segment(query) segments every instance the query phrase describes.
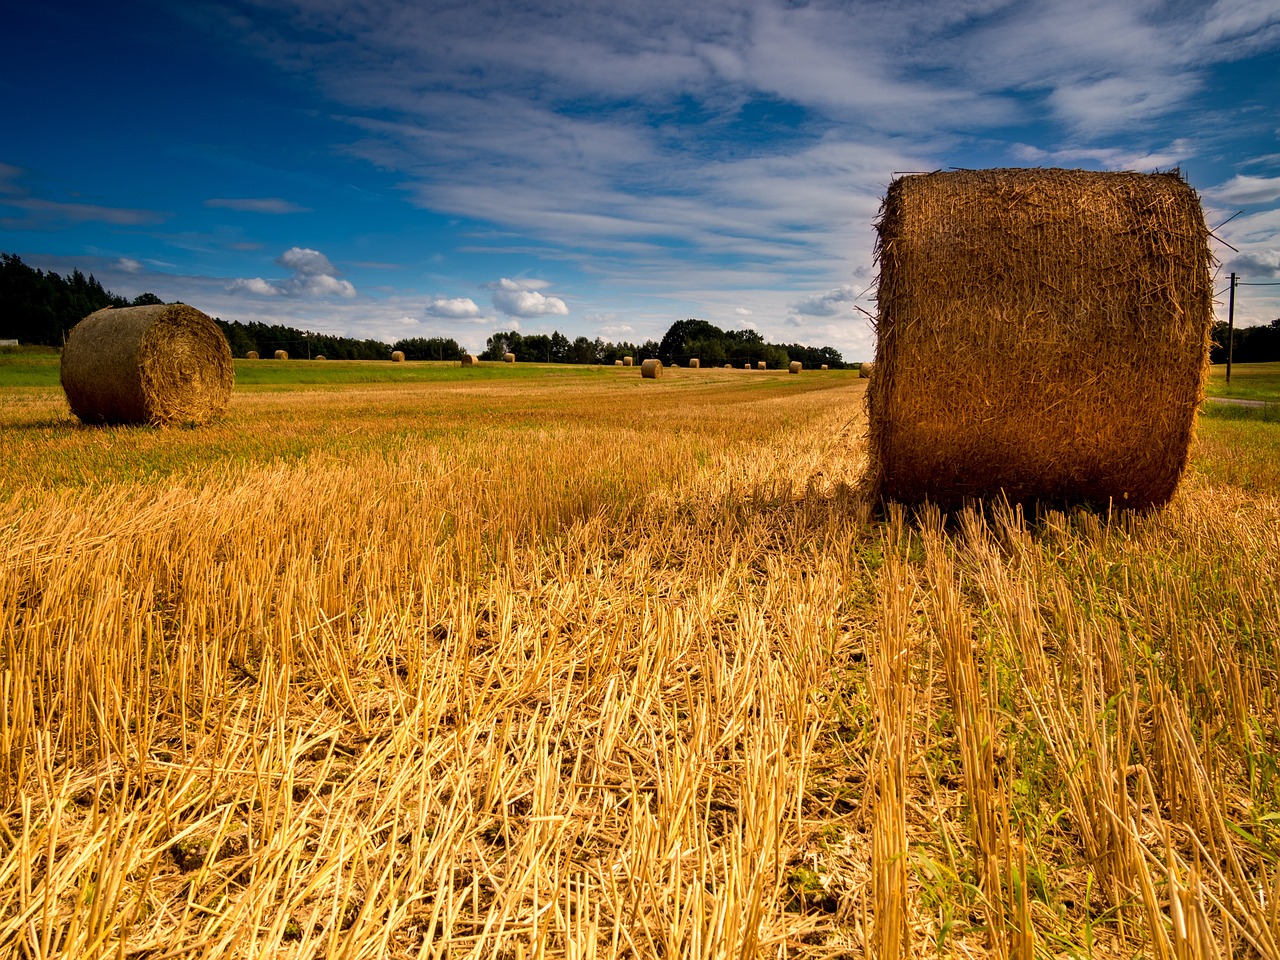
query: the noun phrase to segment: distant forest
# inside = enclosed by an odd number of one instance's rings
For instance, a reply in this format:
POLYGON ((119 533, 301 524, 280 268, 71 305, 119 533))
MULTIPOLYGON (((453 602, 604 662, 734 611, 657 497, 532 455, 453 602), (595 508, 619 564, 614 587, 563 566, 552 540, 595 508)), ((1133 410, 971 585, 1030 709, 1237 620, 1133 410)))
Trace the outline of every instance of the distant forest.
POLYGON ((499 332, 489 337, 481 359, 501 360, 506 353, 513 353, 518 361, 554 363, 609 364, 631 355, 636 363, 655 357, 667 365, 686 365, 690 359, 698 358, 702 366, 722 366, 728 362, 739 367, 764 361, 768 368, 783 368, 797 359, 807 368, 816 368, 826 363, 832 370, 846 367, 840 353, 833 347, 810 347, 799 344, 770 345, 754 330, 723 330, 706 321, 687 319, 673 323, 660 342, 651 340, 638 344, 624 341, 617 343, 580 336, 571 341, 561 333, 525 335, 515 332, 499 332))
MULTIPOLYGON (((674 323, 660 342, 618 343, 581 336, 571 341, 557 331, 550 335, 501 332, 489 337, 481 359, 501 360, 507 352, 526 362, 608 364, 629 355, 637 362, 654 356, 669 365, 698 357, 703 366, 755 364, 763 359, 770 368, 784 367, 794 359, 813 369, 825 363, 835 370, 846 366, 839 352, 831 347, 814 348, 799 344, 769 345, 755 330, 722 330, 707 321, 688 319, 674 323)), ((0 339, 17 339, 20 343, 60 346, 76 323, 99 308, 163 303, 154 293, 142 293, 130 300, 106 290, 92 275, 86 276, 77 269, 66 277, 29 267, 16 255, 0 253, 0 339)), ((390 345, 378 340, 347 338, 255 322, 225 321, 215 317, 226 335, 234 357, 244 357, 252 350, 267 358, 277 350, 286 350, 292 358, 363 359, 389 360, 392 350, 403 351, 407 360, 458 360, 465 352, 452 337, 407 338, 390 345)))

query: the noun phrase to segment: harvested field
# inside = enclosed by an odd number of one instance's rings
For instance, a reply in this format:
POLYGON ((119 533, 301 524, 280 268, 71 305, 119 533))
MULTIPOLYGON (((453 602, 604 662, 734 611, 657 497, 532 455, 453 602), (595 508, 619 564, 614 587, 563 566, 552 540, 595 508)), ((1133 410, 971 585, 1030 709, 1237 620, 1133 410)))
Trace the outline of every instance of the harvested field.
POLYGON ((1233 480, 1245 449, 1276 462, 1277 425, 1203 418, 1187 478, 1167 508, 1146 516, 1014 511, 875 515, 859 493, 867 423, 857 415, 868 382, 852 376, 747 378, 720 369, 644 383, 639 376, 440 365, 440 382, 238 386, 225 419, 200 431, 82 430, 54 387, 1 387, 0 431, 13 442, 0 467, 0 703, 0 954, 33 957, 575 957, 1146 956, 1277 956, 1277 854, 1280 639, 1280 474, 1233 480))

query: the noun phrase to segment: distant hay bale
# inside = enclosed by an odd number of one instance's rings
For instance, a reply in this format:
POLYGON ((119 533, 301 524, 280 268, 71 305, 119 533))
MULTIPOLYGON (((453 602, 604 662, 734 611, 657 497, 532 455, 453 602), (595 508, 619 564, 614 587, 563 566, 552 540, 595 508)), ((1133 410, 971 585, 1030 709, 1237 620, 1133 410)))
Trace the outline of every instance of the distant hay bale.
POLYGON ((396 363, 400 363, 405 362, 405 355, 403 351, 396 350, 391 353, 391 362, 396 363))
POLYGON ((254 350, 249 350, 246 354, 245 358, 249 360, 259 360, 259 355, 258 351, 254 350))
POLYGON ((219 325, 204 313, 184 304, 156 304, 95 311, 75 326, 69 336, 61 356, 61 382, 73 413, 84 423, 207 423, 225 411, 234 381, 234 368, 230 349, 219 325))
POLYGON ((823 371, 825 371, 829 370, 829 365, 827 364, 821 364, 819 369, 823 371))
POLYGON ((733 369, 732 364, 730 363, 725 363, 724 365, 724 369, 733 369))
POLYGON ((700 362, 699 358, 691 358, 688 365, 692 369, 696 369, 700 368, 700 362))
POLYGON ((633 366, 634 362, 632 356, 626 356, 623 358, 622 365, 625 366, 633 366))
POLYGON ((765 361, 757 361, 756 368, 759 370, 764 370, 768 367, 765 361))
POLYGON ((516 357, 514 353, 509 352, 504 354, 503 360, 507 363, 515 363, 516 357))
POLYGON ((663 373, 663 365, 659 359, 647 359, 642 362, 641 366, 642 378, 653 379, 661 378, 663 373))
POLYGON ((619 367, 624 365, 624 364, 623 360, 619 359, 618 359, 614 361, 614 365, 619 367))
POLYGON ((288 352, 282 349, 279 349, 274 352, 274 359, 279 360, 288 360, 289 358, 288 352))
POLYGON ((880 498, 953 507, 973 498, 1003 496, 1014 502, 1084 502, 1125 507, 1150 507, 1169 501, 1187 464, 1196 409, 1202 400, 1213 308, 1208 235, 1198 198, 1179 173, 1147 174, 1050 169, 995 169, 906 176, 891 182, 878 225, 879 271, 876 371, 868 386, 870 489, 880 498))
POLYGON ((466 367, 479 365, 479 361, 476 356, 469 354, 464 354, 461 360, 461 366, 466 367))
POLYGON ((313 359, 316 361, 323 361, 326 359, 324 355, 318 355, 313 359))
POLYGON ((874 370, 875 364, 871 361, 860 363, 859 372, 859 378, 870 378, 874 370))
POLYGON ((803 367, 802 363, 798 361, 791 361, 789 365, 789 373, 794 374, 799 374, 803 367))

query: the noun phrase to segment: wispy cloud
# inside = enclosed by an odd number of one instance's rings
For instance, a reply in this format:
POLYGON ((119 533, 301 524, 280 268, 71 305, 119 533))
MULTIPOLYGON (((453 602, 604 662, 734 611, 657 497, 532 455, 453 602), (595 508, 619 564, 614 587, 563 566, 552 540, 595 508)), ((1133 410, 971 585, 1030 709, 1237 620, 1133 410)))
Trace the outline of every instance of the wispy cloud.
POLYGON ((1204 193, 1218 203, 1250 205, 1280 202, 1280 177, 1259 177, 1238 175, 1229 181, 1204 193))
POLYGON ((0 219, 0 224, 9 229, 56 229, 91 222, 97 222, 120 226, 141 226, 158 224, 169 218, 172 214, 149 210, 121 208, 79 203, 62 202, 24 197, 0 197, 0 206, 7 206, 19 209, 25 213, 25 217, 11 217, 0 219))
POLYGON ((277 215, 311 212, 311 209, 281 198, 245 198, 241 199, 223 198, 212 198, 204 201, 204 206, 210 208, 221 208, 235 211, 277 215))

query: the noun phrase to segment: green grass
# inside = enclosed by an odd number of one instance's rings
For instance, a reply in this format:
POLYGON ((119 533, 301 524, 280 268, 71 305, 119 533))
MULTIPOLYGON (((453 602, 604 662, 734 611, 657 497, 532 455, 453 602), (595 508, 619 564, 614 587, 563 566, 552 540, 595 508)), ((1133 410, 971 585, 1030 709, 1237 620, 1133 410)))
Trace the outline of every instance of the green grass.
POLYGON ((1268 363, 1233 364, 1231 384, 1226 383, 1226 365, 1215 365, 1211 368, 1206 388, 1207 396, 1257 400, 1280 403, 1280 362, 1268 363))

